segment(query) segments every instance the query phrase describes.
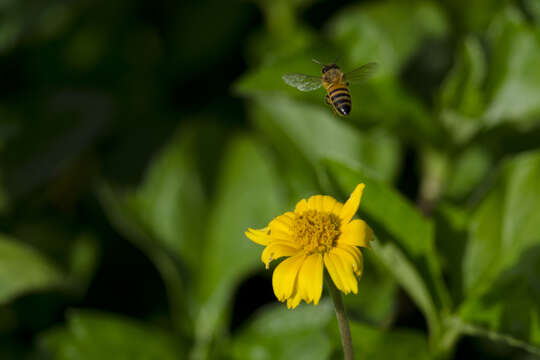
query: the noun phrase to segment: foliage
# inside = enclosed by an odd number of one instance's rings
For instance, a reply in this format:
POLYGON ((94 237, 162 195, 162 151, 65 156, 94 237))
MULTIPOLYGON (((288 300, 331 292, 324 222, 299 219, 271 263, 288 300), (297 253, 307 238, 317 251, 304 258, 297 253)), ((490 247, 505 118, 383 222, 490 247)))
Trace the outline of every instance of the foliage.
POLYGON ((326 193, 342 200, 359 182, 367 185, 358 214, 373 227, 377 239, 365 255, 366 263, 358 294, 345 297, 358 359, 448 359, 459 356, 522 359, 540 356, 540 141, 540 7, 537 1, 394 0, 347 2, 287 0, 172 2, 0 1, 0 45, 2 82, 0 92, 0 359, 30 359, 339 359, 341 354, 338 331, 329 299, 291 311, 274 302, 269 272, 260 261, 260 249, 242 235, 248 227, 260 227, 304 197, 326 193), (373 77, 359 85, 351 85, 352 114, 339 119, 324 102, 324 90, 302 93, 282 82, 282 75, 290 71, 318 75, 321 67, 311 62, 312 57, 328 63, 340 55, 338 63, 346 71, 374 60, 380 65, 373 77))

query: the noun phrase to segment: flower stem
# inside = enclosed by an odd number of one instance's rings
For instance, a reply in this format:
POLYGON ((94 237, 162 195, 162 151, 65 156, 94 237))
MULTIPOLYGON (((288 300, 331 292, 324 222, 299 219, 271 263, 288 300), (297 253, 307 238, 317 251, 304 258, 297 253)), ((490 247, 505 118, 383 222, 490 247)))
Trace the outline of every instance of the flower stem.
POLYGON ((327 274, 327 279, 326 283, 329 284, 328 286, 334 305, 337 319, 341 336, 344 353, 344 360, 354 360, 353 346, 349 324, 346 313, 341 293, 336 287, 331 279, 327 274))

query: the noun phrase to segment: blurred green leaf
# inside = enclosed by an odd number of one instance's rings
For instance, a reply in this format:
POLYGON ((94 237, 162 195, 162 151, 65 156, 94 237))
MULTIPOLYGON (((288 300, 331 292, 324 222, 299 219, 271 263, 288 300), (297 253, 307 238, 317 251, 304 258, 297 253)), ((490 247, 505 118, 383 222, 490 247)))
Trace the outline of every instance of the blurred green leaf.
MULTIPOLYGON (((310 28, 296 24, 294 25, 295 30, 291 31, 281 27, 278 22, 279 32, 281 36, 262 30, 253 34, 248 40, 248 52, 247 57, 249 62, 255 64, 262 64, 261 70, 277 62, 279 63, 281 59, 288 58, 292 56, 299 57, 298 54, 310 48, 316 40, 316 35, 310 28), (283 34, 284 30, 287 33, 283 34)), ((279 16, 279 14, 272 14, 275 16, 279 16)))
POLYGON ((97 188, 97 193, 108 218, 111 222, 123 235, 143 252, 149 258, 160 273, 166 286, 169 305, 171 312, 171 318, 177 330, 181 330, 187 332, 192 331, 192 327, 191 320, 187 314, 189 310, 188 305, 193 295, 185 291, 185 287, 184 280, 181 276, 179 268, 170 253, 157 243, 156 239, 151 236, 147 228, 137 220, 137 212, 133 208, 134 203, 130 197, 113 188, 110 184, 103 182, 97 188))
POLYGON ((294 54, 309 47, 316 39, 316 35, 314 31, 301 23, 296 15, 300 8, 304 7, 314 0, 256 0, 263 15, 265 28, 254 33, 249 40, 248 47, 248 59, 252 62, 259 64, 269 64, 282 57, 294 54))
POLYGON ((389 241, 383 244, 376 241, 372 244, 374 252, 392 274, 397 281, 407 292, 425 316, 432 338, 435 339, 440 335, 440 320, 433 299, 425 282, 412 263, 408 260, 403 252, 394 244, 389 241))
POLYGON ((440 146, 447 141, 442 135, 441 128, 430 113, 428 108, 411 92, 406 89, 395 76, 387 76, 386 77, 376 78, 369 82, 356 86, 351 86, 351 92, 353 99, 353 110, 350 116, 351 121, 361 124, 367 120, 374 125, 389 129, 393 135, 408 142, 419 144, 434 144, 440 146))
POLYGON ((457 154, 451 158, 452 163, 451 175, 445 181, 445 195, 455 199, 464 199, 474 191, 478 186, 487 176, 489 171, 493 165, 492 155, 484 148, 476 146, 467 147, 462 153, 457 154))
MULTIPOLYGON (((479 337, 490 340, 489 345, 490 343, 493 353, 500 353, 501 347, 505 345, 521 349, 530 353, 529 356, 526 355, 521 358, 526 359, 537 359, 540 355, 540 347, 532 345, 524 341, 509 335, 493 331, 465 322, 458 317, 453 317, 448 319, 449 321, 449 325, 457 330, 462 334, 479 337), (498 341, 498 344, 493 343, 498 341)), ((533 331, 537 330, 535 327, 533 331)))
POLYGON ((200 240, 203 235, 202 231, 206 213, 206 198, 200 176, 196 168, 197 157, 192 155, 197 152, 197 145, 203 135, 203 127, 182 127, 158 155, 152 161, 141 186, 128 199, 131 207, 136 213, 140 220, 153 234, 174 256, 182 259, 190 269, 196 268, 202 245, 200 240))
POLYGON ((223 321, 224 311, 235 287, 241 278, 258 267, 262 269, 264 267, 260 260, 262 248, 245 237, 244 233, 249 227, 260 228, 265 226, 270 220, 284 211, 285 205, 279 175, 273 165, 271 159, 262 147, 251 138, 241 134, 233 139, 226 150, 217 184, 217 191, 210 217, 207 222, 207 238, 199 265, 200 271, 196 273, 196 279, 198 299, 201 305, 197 317, 196 342, 195 357, 208 350, 207 346, 223 321))
POLYGON ((489 51, 487 55, 478 38, 468 36, 465 40, 454 67, 446 79, 439 96, 440 116, 443 123, 453 136, 455 142, 459 144, 469 141, 479 130, 492 128, 505 123, 510 124, 520 131, 527 130, 537 125, 540 118, 540 107, 536 100, 540 95, 540 71, 536 71, 536 65, 540 60, 540 29, 532 27, 523 20, 523 16, 516 8, 508 6, 498 12, 493 18, 487 36, 489 51))
POLYGON ((165 331, 145 325, 123 317, 87 310, 78 310, 68 312, 68 323, 66 327, 49 331, 40 336, 40 345, 53 360, 90 360, 101 359, 130 360, 145 360, 166 359, 177 360, 182 353, 177 340, 165 331))
POLYGON ((475 212, 469 226, 469 239, 463 261, 464 284, 467 298, 460 312, 463 320, 483 325, 488 329, 506 334, 540 345, 540 290, 538 286, 537 275, 540 270, 540 234, 537 227, 540 222, 540 205, 537 201, 540 197, 540 152, 536 151, 519 155, 507 161, 502 168, 495 184, 475 212))
MULTIPOLYGON (((378 237, 382 239, 391 238, 396 242, 406 255, 407 260, 415 264, 419 269, 423 279, 416 282, 425 282, 435 298, 436 303, 445 307, 449 307, 450 299, 442 279, 441 269, 434 245, 434 234, 433 223, 422 215, 414 206, 395 190, 371 176, 369 172, 360 167, 352 168, 336 161, 328 161, 327 165, 330 173, 337 182, 343 192, 350 192, 357 184, 362 182, 367 185, 359 209, 360 213, 366 215, 369 223, 374 229, 378 237)), ((427 316, 432 316, 433 311, 425 299, 419 305, 427 316)), ((411 297, 419 296, 424 297, 424 295, 411 293, 411 297)), ((399 282, 404 286, 398 277, 399 282)), ((432 319, 428 321, 436 321, 432 319)))
POLYGON ((60 270, 66 280, 62 289, 75 298, 83 297, 97 269, 100 255, 100 251, 98 239, 95 234, 86 229, 81 231, 59 215, 54 216, 41 214, 37 216, 28 214, 26 218, 21 219, 13 231, 13 236, 36 251, 55 265, 55 269, 60 270))
MULTIPOLYGON (((425 335, 420 332, 412 330, 383 330, 372 327, 368 325, 353 321, 350 324, 353 343, 355 354, 355 359, 364 360, 379 359, 383 360, 398 359, 433 359, 430 355, 427 341, 425 335)), ((339 343, 339 332, 336 325, 333 329, 333 334, 335 338, 335 343, 339 343)))
POLYGON ((448 282, 448 287, 451 292, 455 303, 461 303, 463 299, 463 268, 462 263, 467 240, 467 228, 471 211, 467 208, 444 201, 442 201, 438 206, 434 214, 433 219, 435 223, 436 237, 436 247, 441 255, 441 266, 448 282))
POLYGON ((318 306, 304 304, 293 310, 289 310, 282 304, 261 308, 247 326, 234 336, 230 349, 230 354, 233 359, 322 359, 328 359, 333 345, 324 330, 334 313, 331 303, 323 300, 318 306))
POLYGON ((5 235, 0 235, 0 303, 4 304, 25 293, 32 292, 54 288, 61 286, 65 280, 61 273, 40 254, 31 248, 5 235))
POLYGON ((344 302, 348 313, 351 319, 357 319, 381 326, 386 326, 390 324, 397 309, 397 298, 398 288, 391 272, 386 269, 386 265, 371 251, 363 251, 364 263, 364 269, 361 280, 358 283, 358 294, 350 294, 344 297, 344 302))
POLYGON ((489 25, 494 15, 502 8, 515 0, 477 0, 473 1, 463 0, 444 0, 442 1, 448 9, 454 22, 454 26, 459 33, 478 33, 486 29, 489 25))
POLYGON ((487 73, 486 66, 486 58, 478 38, 470 36, 465 39, 459 52, 454 66, 447 76, 444 83, 441 87, 439 98, 440 116, 443 123, 453 136, 456 143, 463 143, 470 139, 482 126, 482 121, 481 117, 485 109, 485 96, 483 88, 487 73))
POLYGON ((540 243, 540 234, 537 230, 537 226, 540 222, 540 205, 537 201, 540 197, 540 153, 536 151, 520 155, 506 162, 497 179, 496 183, 474 213, 469 227, 470 237, 464 259, 464 283, 466 292, 471 295, 480 293, 491 286, 496 277, 504 270, 512 266, 527 248, 540 243))
POLYGON ((536 0, 524 0, 523 2, 525 7, 528 11, 531 16, 533 17, 536 22, 537 25, 540 25, 540 3, 536 0))
POLYGON ((280 97, 268 97, 257 99, 258 112, 252 117, 258 123, 271 122, 281 129, 285 137, 274 138, 275 144, 278 148, 282 142, 290 141, 314 167, 320 176, 324 176, 322 169, 322 161, 326 159, 339 160, 351 166, 360 164, 369 169, 372 175, 386 182, 391 182, 397 174, 400 154, 400 147, 398 142, 384 131, 376 130, 368 132, 361 132, 345 122, 332 115, 329 109, 325 109, 319 106, 305 104, 280 97))
POLYGON ((373 60, 380 64, 382 73, 397 74, 418 48, 424 40, 446 37, 448 30, 448 26, 446 18, 436 2, 428 1, 410 1, 406 3, 399 1, 386 1, 382 2, 355 5, 341 10, 331 21, 328 27, 328 32, 339 48, 345 52, 347 63, 359 65, 373 60))
POLYGON ((2 21, 0 25, 0 53, 5 53, 12 49, 11 48, 15 46, 20 37, 23 30, 23 25, 24 19, 20 15, 16 15, 2 21))
POLYGON ((489 42, 491 46, 491 60, 487 85, 488 92, 485 119, 487 126, 494 126, 507 121, 520 129, 529 129, 540 121, 540 104, 537 100, 540 96, 540 70, 537 65, 540 61, 540 28, 535 28, 526 23, 517 9, 508 8, 496 17, 491 26, 489 36, 489 42))
POLYGON ((95 236, 87 233, 83 233, 74 240, 70 253, 69 266, 69 273, 72 278, 73 284, 78 289, 83 295, 86 291, 98 266, 100 251, 98 242, 95 236))

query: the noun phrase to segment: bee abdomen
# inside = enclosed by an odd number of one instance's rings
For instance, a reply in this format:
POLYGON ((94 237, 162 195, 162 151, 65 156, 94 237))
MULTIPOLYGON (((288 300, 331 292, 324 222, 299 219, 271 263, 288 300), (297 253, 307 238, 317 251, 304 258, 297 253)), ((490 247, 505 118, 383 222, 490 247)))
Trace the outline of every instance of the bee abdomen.
POLYGON ((338 112, 342 115, 349 115, 351 108, 351 99, 349 91, 345 86, 340 88, 334 89, 329 92, 330 97, 333 105, 338 112))

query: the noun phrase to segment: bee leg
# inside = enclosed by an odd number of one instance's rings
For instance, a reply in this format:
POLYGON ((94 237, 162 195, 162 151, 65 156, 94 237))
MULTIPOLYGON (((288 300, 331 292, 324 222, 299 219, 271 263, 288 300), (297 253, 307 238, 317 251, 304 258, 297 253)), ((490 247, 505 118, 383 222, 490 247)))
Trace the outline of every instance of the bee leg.
POLYGON ((325 98, 325 102, 327 105, 331 105, 330 98, 328 94, 327 94, 325 98))
POLYGON ((325 98, 325 103, 331 107, 335 115, 339 116, 339 115, 334 106, 331 104, 329 95, 327 94, 325 98))

